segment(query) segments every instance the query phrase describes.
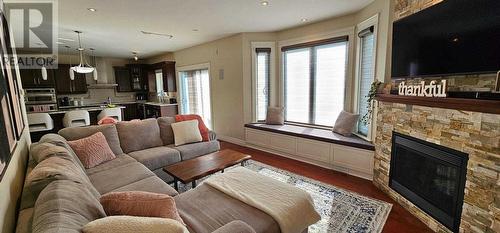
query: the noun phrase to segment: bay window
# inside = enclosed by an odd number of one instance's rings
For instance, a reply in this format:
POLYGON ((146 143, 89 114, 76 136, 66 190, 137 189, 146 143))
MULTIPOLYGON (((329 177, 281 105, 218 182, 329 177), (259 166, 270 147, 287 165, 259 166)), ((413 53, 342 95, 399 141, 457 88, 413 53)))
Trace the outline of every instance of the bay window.
POLYGON ((348 42, 347 37, 335 38, 282 47, 283 57, 284 87, 285 121, 304 124, 324 126, 333 126, 339 113, 344 109, 345 93, 345 84, 347 64, 348 42))

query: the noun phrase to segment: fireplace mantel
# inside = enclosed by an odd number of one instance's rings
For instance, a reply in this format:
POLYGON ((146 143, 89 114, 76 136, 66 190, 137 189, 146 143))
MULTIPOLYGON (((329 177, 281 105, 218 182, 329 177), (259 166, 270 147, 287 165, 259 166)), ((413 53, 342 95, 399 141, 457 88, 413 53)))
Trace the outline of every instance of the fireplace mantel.
POLYGON ((460 110, 477 112, 497 114, 500 114, 500 101, 492 100, 469 99, 457 98, 439 98, 423 97, 403 96, 387 94, 378 94, 375 99, 379 101, 406 104, 440 108, 460 110))

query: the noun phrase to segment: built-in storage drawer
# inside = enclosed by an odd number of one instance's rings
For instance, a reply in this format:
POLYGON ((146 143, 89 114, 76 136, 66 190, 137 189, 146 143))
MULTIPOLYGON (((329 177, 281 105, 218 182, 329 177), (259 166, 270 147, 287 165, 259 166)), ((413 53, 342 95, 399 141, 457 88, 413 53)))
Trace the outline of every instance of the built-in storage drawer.
POLYGON ((333 159, 332 164, 336 166, 344 167, 349 169, 367 174, 373 174, 373 167, 374 159, 373 161, 374 152, 372 151, 364 150, 356 148, 339 145, 332 145, 333 153, 333 159))
POLYGON ((331 161, 330 150, 331 147, 329 143, 326 143, 312 140, 304 139, 298 139, 297 142, 297 155, 305 158, 314 160, 326 163, 328 163, 331 161))
POLYGON ((267 147, 269 146, 269 134, 265 132, 262 132, 257 130, 247 129, 246 132, 246 139, 247 143, 248 143, 260 146, 267 147))
POLYGON ((296 152, 296 138, 294 137, 279 134, 269 133, 268 134, 269 136, 268 147, 275 150, 282 152, 291 154, 295 154, 296 152))

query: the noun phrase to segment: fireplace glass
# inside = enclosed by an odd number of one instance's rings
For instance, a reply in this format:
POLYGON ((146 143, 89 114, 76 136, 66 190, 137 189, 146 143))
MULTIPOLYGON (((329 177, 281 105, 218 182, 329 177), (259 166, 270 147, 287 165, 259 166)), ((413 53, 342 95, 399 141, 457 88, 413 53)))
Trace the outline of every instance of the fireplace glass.
POLYGON ((460 222, 464 191, 466 170, 468 155, 462 152, 431 143, 405 135, 393 132, 393 140, 390 173, 390 187, 447 227, 457 233, 460 222))

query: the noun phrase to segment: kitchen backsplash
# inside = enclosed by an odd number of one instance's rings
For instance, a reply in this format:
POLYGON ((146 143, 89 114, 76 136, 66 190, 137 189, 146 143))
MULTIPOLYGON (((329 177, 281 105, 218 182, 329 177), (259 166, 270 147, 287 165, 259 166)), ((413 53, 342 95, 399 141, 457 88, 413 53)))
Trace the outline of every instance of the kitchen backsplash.
POLYGON ((106 102, 108 97, 110 97, 112 102, 113 103, 128 102, 132 102, 136 100, 135 93, 131 92, 116 92, 114 88, 113 89, 109 88, 110 89, 88 89, 88 93, 84 94, 66 95, 58 95, 58 98, 62 97, 66 97, 73 98, 76 100, 83 100, 82 105, 86 105, 99 104, 106 102))

